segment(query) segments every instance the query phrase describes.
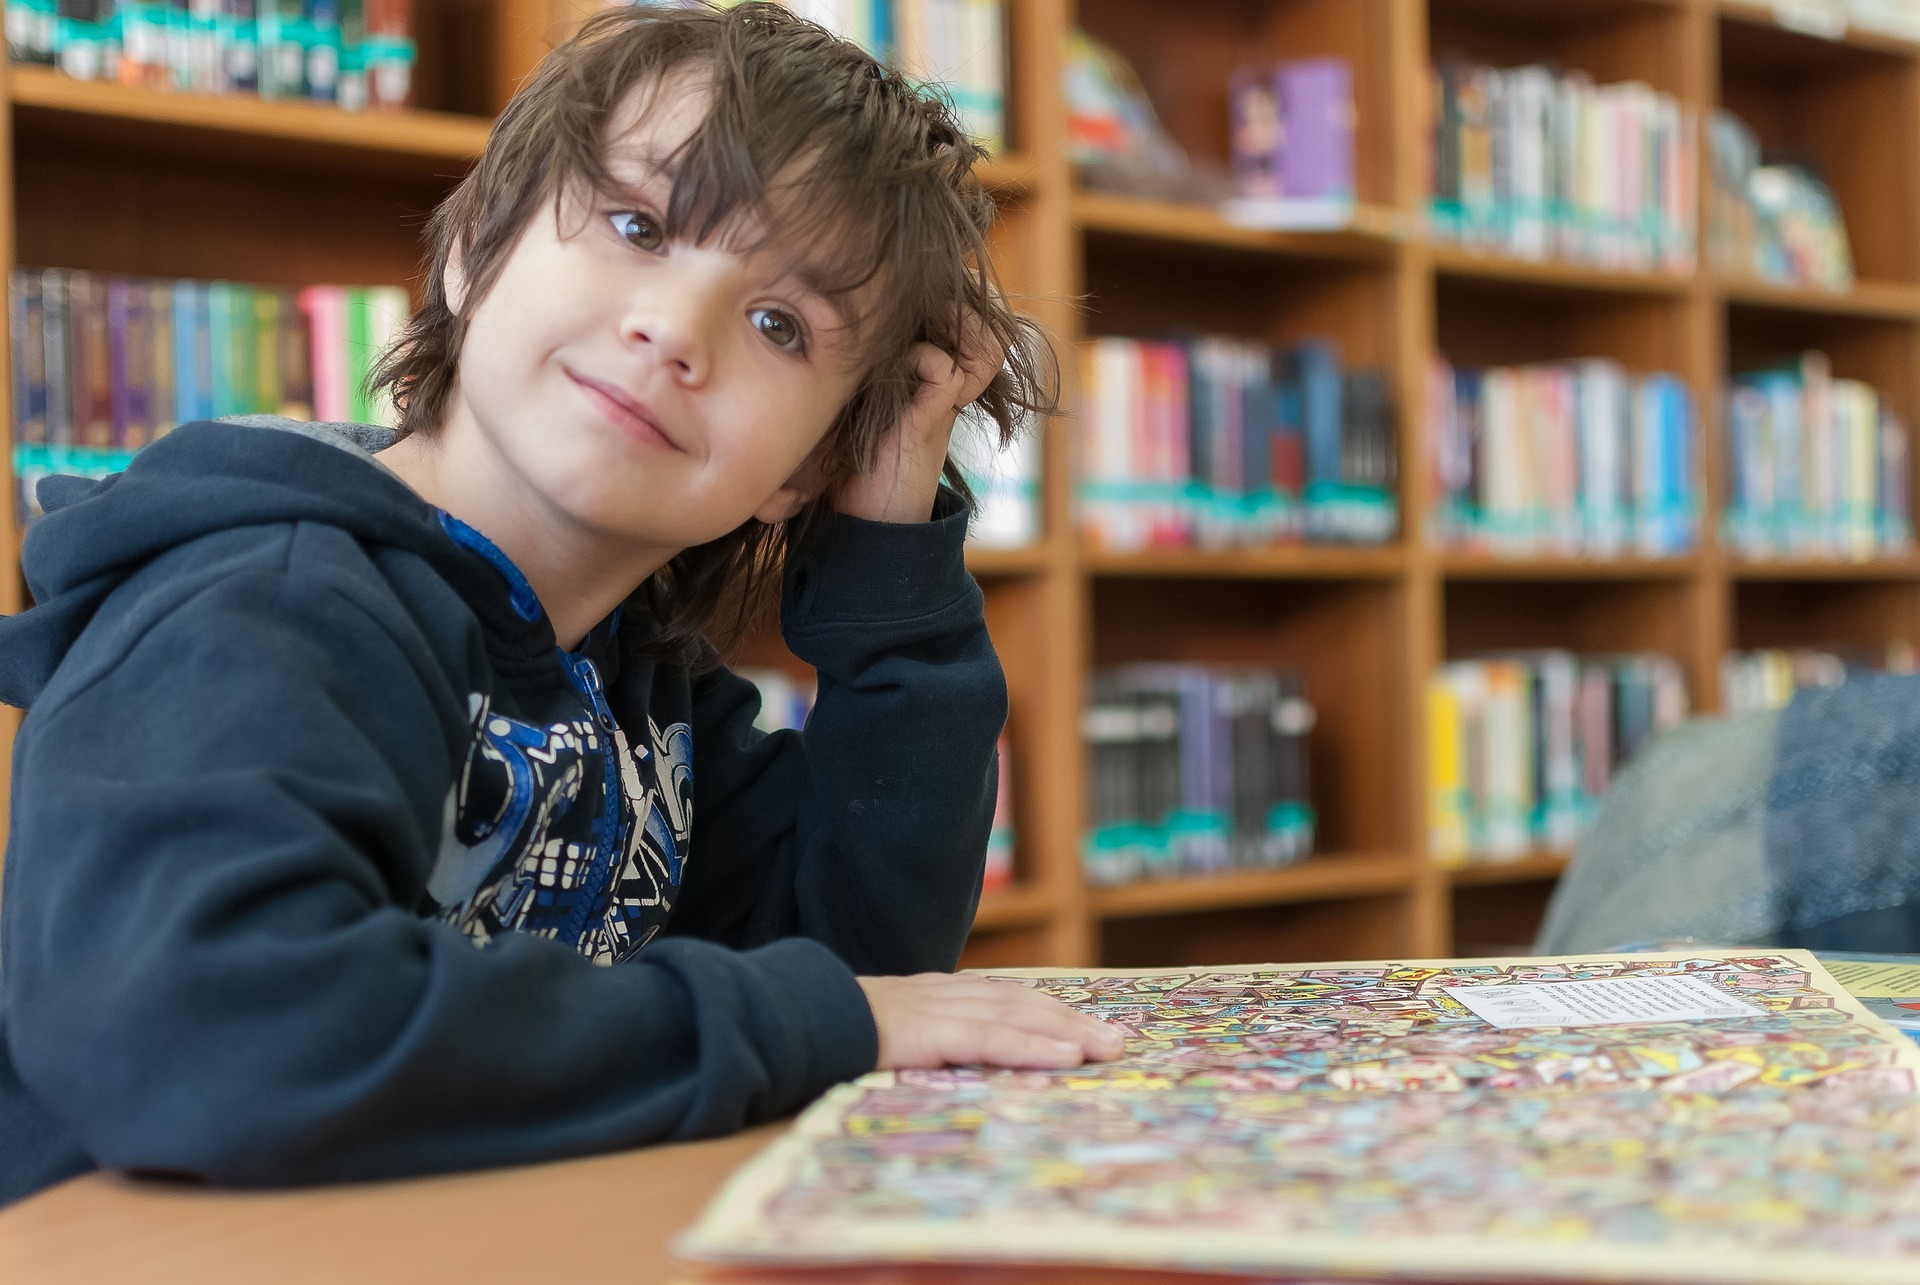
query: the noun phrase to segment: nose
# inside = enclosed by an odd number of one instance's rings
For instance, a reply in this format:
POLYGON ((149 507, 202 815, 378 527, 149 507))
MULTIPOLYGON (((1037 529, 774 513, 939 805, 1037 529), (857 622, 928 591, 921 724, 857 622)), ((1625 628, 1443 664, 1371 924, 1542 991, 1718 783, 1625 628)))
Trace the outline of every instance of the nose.
POLYGON ((622 341, 629 347, 649 353, 681 386, 700 387, 711 377, 715 343, 723 305, 724 284, 719 274, 692 261, 696 255, 674 256, 682 261, 670 267, 664 264, 651 272, 645 288, 630 295, 621 323, 622 341))

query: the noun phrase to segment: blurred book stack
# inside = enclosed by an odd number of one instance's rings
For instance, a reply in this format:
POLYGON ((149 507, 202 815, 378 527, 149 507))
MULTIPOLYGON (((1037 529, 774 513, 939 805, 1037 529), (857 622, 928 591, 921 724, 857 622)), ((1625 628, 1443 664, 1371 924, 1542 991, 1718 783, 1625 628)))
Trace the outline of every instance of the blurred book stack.
POLYGON ((1709 265, 1725 275, 1788 285, 1809 285, 1835 290, 1849 289, 1854 278, 1848 233, 1837 202, 1824 181, 1806 164, 1763 163, 1760 143, 1752 131, 1733 113, 1717 108, 1708 121, 1711 181, 1707 201, 1707 252, 1709 265))
POLYGON ((1671 374, 1634 376, 1607 360, 1479 369, 1458 368, 1437 357, 1429 368, 1426 411, 1435 489, 1433 539, 1452 548, 1510 554, 1671 556, 1695 546, 1700 506, 1692 399, 1685 385, 1671 374))
POLYGON ((1517 859, 1537 849, 1567 849, 1590 819, 1616 773, 1658 733, 1686 718, 1688 703, 1680 667, 1669 657, 1653 654, 1581 657, 1569 652, 1548 650, 1512 653, 1446 663, 1428 686, 1428 713, 1431 852, 1444 865, 1517 859))
POLYGON ((1291 673, 1182 664, 1137 664, 1094 672, 1082 721, 1090 762, 1090 828, 1083 849, 1086 878, 1094 886, 1286 866, 1312 853, 1315 816, 1309 793, 1307 738, 1316 717, 1299 677, 1291 673))
POLYGON ((411 312, 408 295, 398 287, 311 286, 299 291, 227 282, 152 279, 58 269, 21 268, 11 274, 9 291, 15 469, 23 519, 38 515, 34 486, 50 472, 100 476, 123 470, 134 452, 182 422, 248 414, 278 414, 299 418, 391 424, 392 405, 369 395, 365 386, 373 359, 389 344, 411 312))
POLYGON ((53 66, 71 77, 167 91, 218 94, 257 94, 260 98, 322 100, 349 110, 405 108, 411 101, 415 52, 412 0, 10 0, 5 9, 9 55, 15 63, 53 66))
POLYGON ((1212 338, 1159 342, 1104 337, 1082 345, 1079 494, 1081 523, 1092 544, 1111 551, 1188 547, 1228 548, 1304 540, 1379 543, 1392 538, 1398 526, 1396 438, 1385 376, 1377 370, 1343 368, 1337 347, 1317 340, 1281 350, 1240 339, 1212 338))
POLYGON ((1534 260, 1556 258, 1618 269, 1688 271, 1693 267, 1697 188, 1691 115, 1677 100, 1638 81, 1598 86, 1581 74, 1563 75, 1541 64, 1503 70, 1447 59, 1431 69, 1430 227, 1435 238, 1534 260))
POLYGON ((1879 649, 1857 648, 1834 650, 1794 649, 1764 649, 1728 652, 1722 660, 1720 671, 1722 705, 1728 714, 1782 708, 1801 688, 1837 686, 1852 679, 1880 674, 1912 674, 1920 669, 1920 659, 1911 643, 1896 642, 1879 649))
POLYGON ((1723 540, 1746 558, 1813 556, 1858 559, 1910 550, 1913 543, 1911 442, 1908 428, 1866 382, 1833 377, 1826 355, 1809 351, 1793 362, 1735 377, 1726 400, 1727 497, 1723 540))

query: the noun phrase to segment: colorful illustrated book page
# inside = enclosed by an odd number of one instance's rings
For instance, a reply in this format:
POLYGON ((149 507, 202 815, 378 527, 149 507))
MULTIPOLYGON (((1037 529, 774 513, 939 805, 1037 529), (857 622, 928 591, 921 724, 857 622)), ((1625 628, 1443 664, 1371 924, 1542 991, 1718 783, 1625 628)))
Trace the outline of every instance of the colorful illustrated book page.
POLYGON ((1130 1051, 1122 1061, 1059 1072, 949 1071, 876 1073, 830 1092, 728 1183, 678 1248, 695 1259, 758 1263, 1007 1262, 1432 1278, 1872 1283, 1920 1280, 1920 1048, 1866 1010, 1803 951, 1743 952, 1271 966, 1123 972, 996 971, 1125 1027, 1130 1051))

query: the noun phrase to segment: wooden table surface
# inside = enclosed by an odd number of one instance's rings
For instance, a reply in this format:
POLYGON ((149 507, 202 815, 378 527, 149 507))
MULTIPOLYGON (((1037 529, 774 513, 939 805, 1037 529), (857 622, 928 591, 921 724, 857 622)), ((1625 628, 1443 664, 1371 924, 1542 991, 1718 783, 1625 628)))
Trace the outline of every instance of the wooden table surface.
POLYGON ((730 1139, 658 1147, 568 1162, 425 1179, 279 1191, 231 1191, 94 1174, 74 1179, 0 1213, 0 1281, 7 1285, 333 1285, 435 1284, 486 1285, 579 1278, 602 1282, 768 1285, 1160 1285, 1203 1281, 1215 1285, 1235 1278, 1101 1269, 907 1268, 797 1272, 718 1272, 673 1257, 669 1241, 692 1222, 721 1181, 783 1127, 771 1125, 730 1139))

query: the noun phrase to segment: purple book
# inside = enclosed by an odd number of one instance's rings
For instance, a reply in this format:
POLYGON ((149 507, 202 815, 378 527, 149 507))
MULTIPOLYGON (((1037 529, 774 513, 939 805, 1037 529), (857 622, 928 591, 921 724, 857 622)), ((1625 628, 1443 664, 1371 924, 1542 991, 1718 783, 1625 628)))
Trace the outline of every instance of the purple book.
POLYGON ((1281 194, 1289 199, 1351 199, 1354 192, 1354 131, 1355 113, 1351 68, 1343 58, 1321 58, 1282 64, 1277 76, 1281 112, 1286 136, 1281 168, 1281 194))

